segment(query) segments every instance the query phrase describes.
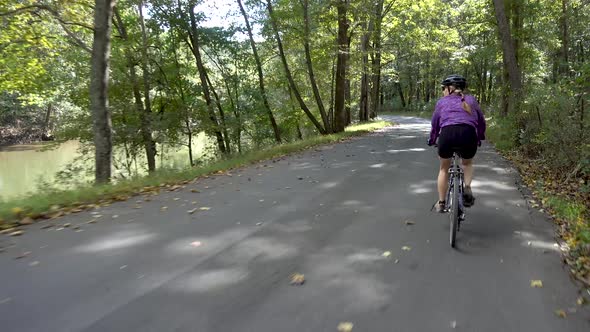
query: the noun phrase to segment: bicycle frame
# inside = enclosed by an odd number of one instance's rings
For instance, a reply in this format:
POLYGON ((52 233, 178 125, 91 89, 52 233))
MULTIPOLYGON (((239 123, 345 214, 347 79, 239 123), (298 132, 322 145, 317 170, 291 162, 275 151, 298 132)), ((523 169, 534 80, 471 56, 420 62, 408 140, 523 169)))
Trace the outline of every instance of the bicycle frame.
POLYGON ((445 207, 447 211, 449 208, 451 189, 453 185, 453 177, 458 176, 460 185, 459 190, 459 209, 463 217, 464 217, 463 193, 464 189, 464 174, 463 170, 460 166, 459 157, 455 151, 452 158, 452 163, 448 171, 449 175, 448 188, 446 196, 446 205, 445 207))
POLYGON ((454 247, 455 245, 456 232, 460 230, 461 221, 465 219, 463 200, 464 182, 464 174, 459 162, 459 157, 456 152, 453 155, 451 167, 449 169, 449 183, 446 198, 446 203, 445 210, 449 213, 451 221, 450 238, 451 246, 454 247), (456 184, 457 188, 454 188, 456 184))

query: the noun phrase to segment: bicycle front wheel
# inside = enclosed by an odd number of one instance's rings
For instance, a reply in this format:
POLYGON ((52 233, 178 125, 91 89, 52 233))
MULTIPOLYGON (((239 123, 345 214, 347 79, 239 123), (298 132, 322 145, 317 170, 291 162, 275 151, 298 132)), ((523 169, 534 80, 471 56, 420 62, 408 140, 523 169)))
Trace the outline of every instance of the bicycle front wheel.
POLYGON ((450 244, 453 248, 455 247, 457 228, 458 230, 459 208, 459 188, 460 184, 458 176, 453 176, 452 182, 450 190, 450 209, 449 213, 450 219, 450 244))

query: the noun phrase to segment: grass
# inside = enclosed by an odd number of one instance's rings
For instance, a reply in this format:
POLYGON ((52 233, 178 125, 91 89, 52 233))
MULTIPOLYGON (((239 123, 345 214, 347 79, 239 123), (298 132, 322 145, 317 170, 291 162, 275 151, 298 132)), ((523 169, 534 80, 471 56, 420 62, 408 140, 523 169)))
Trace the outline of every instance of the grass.
POLYGON ((229 158, 219 160, 208 165, 180 170, 161 170, 151 175, 118 182, 112 185, 86 186, 70 190, 40 192, 27 197, 19 198, 0 202, 0 228, 9 228, 14 226, 13 222, 27 217, 34 219, 62 213, 70 210, 90 207, 98 204, 111 202, 115 200, 124 200, 133 195, 144 192, 157 191, 160 186, 173 185, 187 182, 204 175, 211 174, 282 156, 307 149, 318 145, 334 143, 350 137, 357 136, 391 125, 392 124, 383 120, 349 126, 343 133, 321 136, 316 136, 303 140, 291 143, 273 146, 267 149, 255 151, 241 155, 236 155, 229 158))

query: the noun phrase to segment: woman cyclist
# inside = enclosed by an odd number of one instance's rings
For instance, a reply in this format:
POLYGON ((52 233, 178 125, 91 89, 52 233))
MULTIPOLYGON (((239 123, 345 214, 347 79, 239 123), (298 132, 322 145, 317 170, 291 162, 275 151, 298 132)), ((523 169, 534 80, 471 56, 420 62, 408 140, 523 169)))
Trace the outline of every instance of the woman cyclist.
POLYGON ((471 186, 473 175, 473 166, 472 159, 475 155, 478 147, 485 138, 486 123, 479 104, 473 96, 464 94, 467 84, 466 79, 459 75, 451 75, 444 79, 441 84, 444 97, 438 100, 432 117, 430 138, 427 144, 434 145, 438 138, 438 153, 440 160, 440 165, 437 184, 438 190, 438 200, 435 206, 437 212, 444 212, 446 193, 448 189, 448 169, 450 168, 453 152, 457 152, 462 159, 462 164, 464 172, 464 206, 469 207, 473 205, 475 200, 472 193, 471 186))

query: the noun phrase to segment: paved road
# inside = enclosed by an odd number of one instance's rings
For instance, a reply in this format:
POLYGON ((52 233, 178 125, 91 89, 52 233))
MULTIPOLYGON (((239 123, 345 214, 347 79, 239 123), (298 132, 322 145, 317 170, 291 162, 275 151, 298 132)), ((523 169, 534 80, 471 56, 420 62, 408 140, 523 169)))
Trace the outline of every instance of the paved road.
POLYGON ((21 238, 0 237, 0 245, 9 247, 0 256, 0 330, 4 332, 53 331, 242 331, 269 332, 336 331, 339 322, 353 322, 353 331, 590 331, 589 310, 576 308, 578 292, 561 263, 550 223, 538 211, 530 211, 515 182, 517 177, 512 168, 487 145, 480 149, 473 188, 478 200, 458 238, 458 250, 449 248, 447 218, 428 211, 436 198, 434 178, 438 167, 434 152, 424 145, 430 125, 424 119, 394 118, 400 125, 374 134, 251 167, 204 179, 175 192, 165 192, 144 203, 143 197, 51 221, 56 227, 41 230, 42 224, 32 225, 21 238), (304 273, 306 281, 302 286, 289 285, 291 273, 304 273), (566 319, 559 318, 553 311, 563 308, 568 314, 566 319), (542 280, 543 288, 531 288, 531 280, 542 280), (190 214, 187 210, 209 207, 190 214), (71 223, 71 227, 59 230, 64 223, 71 223))

